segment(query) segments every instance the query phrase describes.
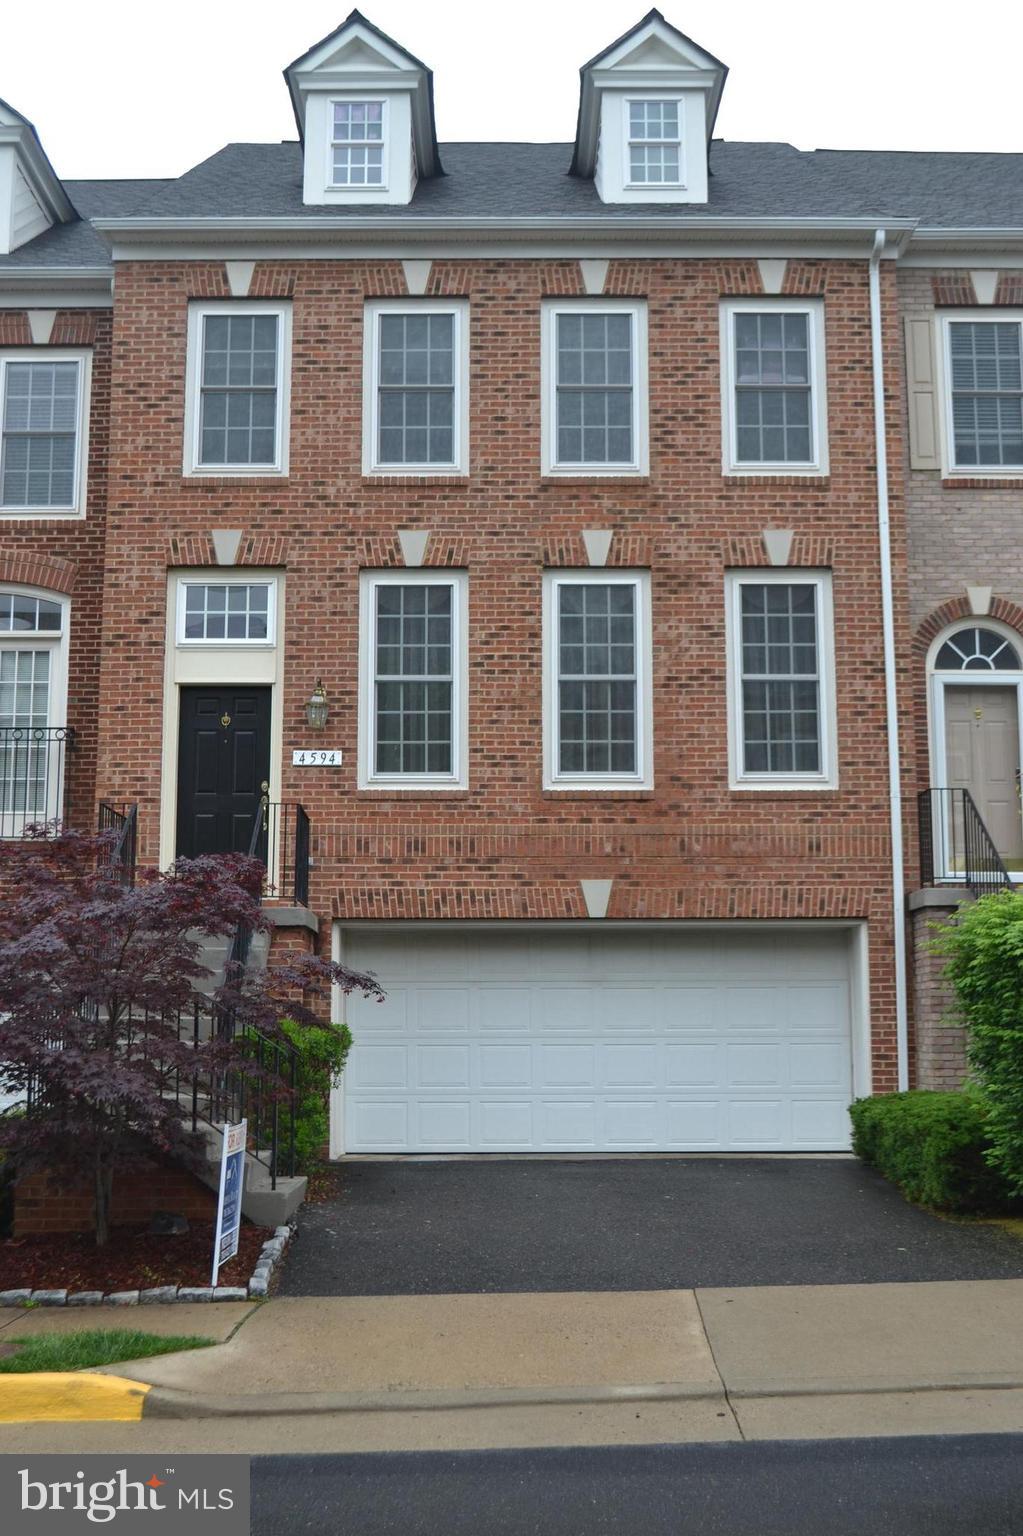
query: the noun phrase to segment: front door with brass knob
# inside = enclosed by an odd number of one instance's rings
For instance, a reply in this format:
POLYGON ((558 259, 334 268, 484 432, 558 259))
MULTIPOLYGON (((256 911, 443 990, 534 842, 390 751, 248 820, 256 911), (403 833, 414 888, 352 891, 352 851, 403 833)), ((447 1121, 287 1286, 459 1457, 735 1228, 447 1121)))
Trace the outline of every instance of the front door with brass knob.
POLYGON ((1020 755, 1018 702, 1016 684, 963 686, 957 684, 944 687, 947 785, 968 789, 1002 858, 1010 870, 1023 871, 1023 822, 1020 804, 1020 755))
POLYGON ((256 820, 262 824, 265 839, 270 765, 270 687, 185 687, 181 689, 177 826, 177 853, 179 857, 248 850, 256 820))

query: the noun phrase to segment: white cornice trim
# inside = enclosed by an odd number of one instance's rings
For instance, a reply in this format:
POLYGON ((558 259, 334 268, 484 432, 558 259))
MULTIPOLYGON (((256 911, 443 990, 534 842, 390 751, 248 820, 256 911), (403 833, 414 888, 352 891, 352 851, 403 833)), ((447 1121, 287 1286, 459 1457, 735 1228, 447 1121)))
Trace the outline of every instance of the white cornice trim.
POLYGON ((112 307, 113 267, 91 268, 6 267, 0 259, 0 309, 107 308, 112 307))

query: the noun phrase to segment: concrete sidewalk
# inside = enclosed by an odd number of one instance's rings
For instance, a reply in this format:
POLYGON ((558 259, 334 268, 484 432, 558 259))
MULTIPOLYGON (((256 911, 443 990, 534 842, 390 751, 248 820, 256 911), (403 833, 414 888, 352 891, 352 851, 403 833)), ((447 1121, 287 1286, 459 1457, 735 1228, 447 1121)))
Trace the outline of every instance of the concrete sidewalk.
POLYGON ((227 1342, 209 1349, 110 1367, 121 1375, 137 1375, 160 1390, 169 1413, 179 1393, 183 1412, 200 1400, 215 1412, 248 1411, 257 1404, 314 1408, 313 1398, 348 1406, 429 1406, 432 1401, 575 1398, 759 1397, 1023 1387, 1023 1280, 852 1286, 764 1287, 723 1290, 337 1298, 280 1298, 257 1308, 227 1342))
MULTIPOLYGON (((1023 1430, 1023 1281, 1006 1281, 641 1292, 277 1299, 253 1309, 225 1342, 200 1351, 117 1364, 108 1371, 150 1385, 139 1425, 76 1427, 76 1450, 118 1446, 176 1449, 400 1449, 610 1443, 1023 1430)), ((60 1448, 53 1424, 0 1433, 0 1449, 60 1448)), ((213 1305, 204 1319, 189 1317, 189 1331, 230 1330, 213 1305)), ((112 1324, 92 1313, 89 1326, 112 1324)))

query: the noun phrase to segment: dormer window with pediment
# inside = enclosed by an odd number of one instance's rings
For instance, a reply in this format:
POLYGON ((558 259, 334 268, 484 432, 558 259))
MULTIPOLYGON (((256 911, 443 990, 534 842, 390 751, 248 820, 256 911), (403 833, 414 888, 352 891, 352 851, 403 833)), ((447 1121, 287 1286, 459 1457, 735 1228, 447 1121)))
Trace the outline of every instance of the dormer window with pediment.
POLYGON ((656 9, 582 69, 579 120, 572 173, 593 180, 598 195, 604 203, 706 203, 708 199, 708 146, 727 70, 723 64, 665 21, 656 9))
POLYGON ((366 20, 358 11, 353 11, 342 25, 285 70, 303 145, 303 200, 306 205, 406 204, 411 201, 418 179, 442 175, 435 133, 431 70, 366 20))

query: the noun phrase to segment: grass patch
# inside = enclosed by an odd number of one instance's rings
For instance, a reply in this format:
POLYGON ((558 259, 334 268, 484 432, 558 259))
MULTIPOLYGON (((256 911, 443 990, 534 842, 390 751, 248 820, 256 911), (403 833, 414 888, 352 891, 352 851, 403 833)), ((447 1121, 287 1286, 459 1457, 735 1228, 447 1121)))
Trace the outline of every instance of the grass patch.
POLYGON ((66 1333, 41 1334, 8 1340, 17 1352, 0 1357, 0 1373, 68 1372, 185 1350, 207 1347, 217 1341, 207 1337, 189 1336, 161 1336, 130 1329, 84 1330, 66 1333))

